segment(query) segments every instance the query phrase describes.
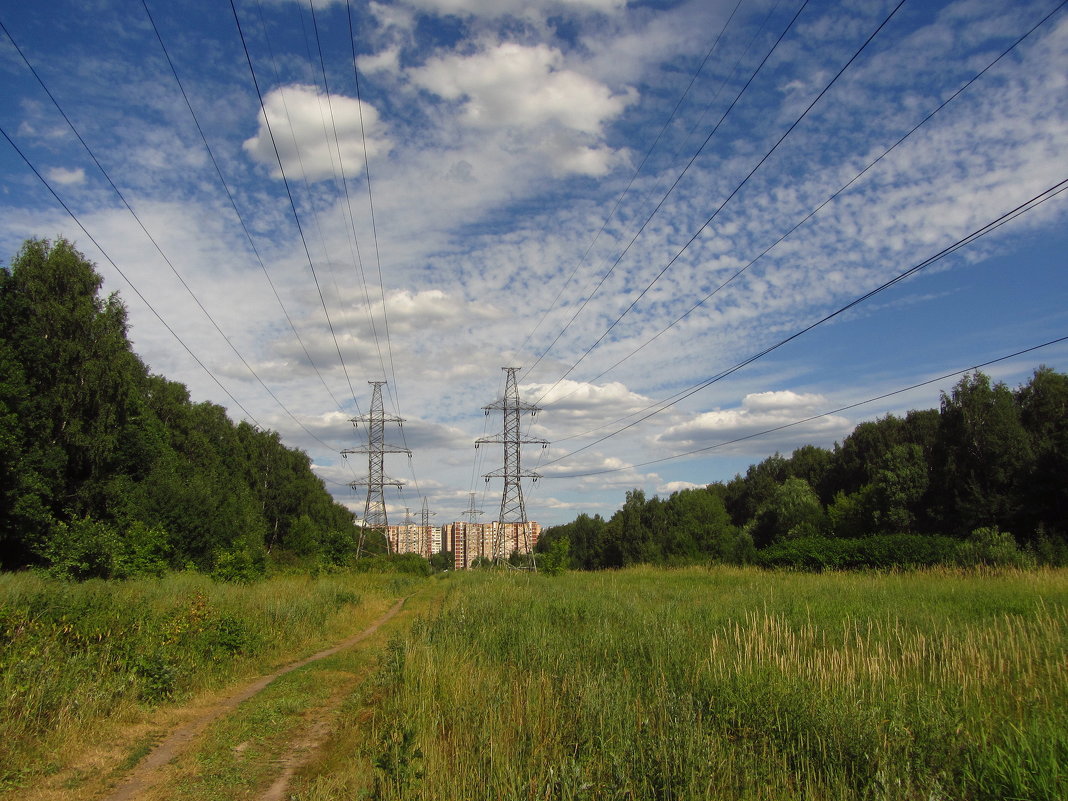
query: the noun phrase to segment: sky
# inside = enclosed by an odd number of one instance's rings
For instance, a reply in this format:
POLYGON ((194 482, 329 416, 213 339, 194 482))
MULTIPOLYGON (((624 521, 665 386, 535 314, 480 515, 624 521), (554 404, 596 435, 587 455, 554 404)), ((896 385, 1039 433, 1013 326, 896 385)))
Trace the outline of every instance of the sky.
POLYGON ((472 500, 490 521, 501 503, 501 446, 473 447, 476 438, 501 436, 502 415, 482 410, 502 397, 506 367, 517 367, 521 399, 542 409, 523 418, 523 437, 549 441, 522 449, 527 514, 545 526, 618 509, 630 488, 661 495, 730 478, 773 453, 839 442, 861 421, 937 405, 968 368, 1002 358, 983 371, 1015 389, 1041 364, 1068 371, 1068 341, 1002 359, 1068 335, 1068 211, 1068 140, 1068 10, 1057 0, 868 1, 736 0, 401 0, 391 3, 327 0, 36 0, 0 0, 0 261, 10 263, 27 237, 68 238, 87 256, 128 307, 131 341, 151 371, 188 385, 193 399, 225 406, 231 418, 278 431, 287 445, 305 450, 334 498, 360 514, 366 491, 347 486, 367 474, 366 456, 340 453, 366 445, 366 429, 349 421, 370 411, 373 381, 382 381, 385 410, 406 422, 387 426, 386 440, 413 453, 387 455, 386 472, 406 485, 385 490, 391 523, 418 516, 424 497, 438 524, 459 519, 472 500))

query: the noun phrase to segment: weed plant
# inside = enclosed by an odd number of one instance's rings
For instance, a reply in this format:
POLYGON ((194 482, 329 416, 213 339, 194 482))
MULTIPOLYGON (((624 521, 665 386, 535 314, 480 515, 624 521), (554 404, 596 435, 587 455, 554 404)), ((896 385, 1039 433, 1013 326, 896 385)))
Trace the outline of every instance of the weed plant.
POLYGON ((220 583, 200 574, 184 573, 152 580, 67 582, 30 573, 0 575, 0 787, 21 784, 40 770, 48 770, 50 756, 100 723, 140 707, 182 700, 199 690, 219 686, 343 638, 415 583, 415 579, 390 575, 335 575, 317 578, 286 576, 248 585, 220 583))
POLYGON ((385 649, 375 687, 351 703, 328 770, 304 781, 298 797, 303 801, 369 796, 380 799, 1046 799, 1068 799, 1068 647, 1068 571, 810 574, 719 568, 671 571, 644 569, 556 577, 475 573, 454 578, 441 608, 385 649))

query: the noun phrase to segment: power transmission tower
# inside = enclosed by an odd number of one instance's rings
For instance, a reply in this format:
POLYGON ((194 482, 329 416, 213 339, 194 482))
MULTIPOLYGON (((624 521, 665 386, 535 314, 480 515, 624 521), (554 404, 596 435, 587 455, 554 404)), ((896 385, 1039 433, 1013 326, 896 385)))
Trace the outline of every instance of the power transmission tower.
MULTIPOLYGON (((453 546, 454 558, 454 564, 460 564, 465 568, 469 566, 473 558, 472 554, 476 533, 476 518, 484 512, 476 508, 475 501, 476 493, 471 491, 469 505, 462 516, 465 520, 462 531, 462 540, 454 534, 453 546)), ((478 556, 483 556, 481 545, 483 538, 480 530, 478 534, 479 551, 478 556)))
POLYGON ((469 506, 463 514, 469 524, 475 524, 477 516, 483 514, 483 510, 475 508, 475 502, 476 492, 472 492, 468 494, 470 497, 469 506))
POLYGON ((368 439, 367 446, 342 450, 342 455, 365 453, 368 457, 368 476, 349 483, 354 490, 362 485, 367 487, 363 522, 357 550, 357 559, 362 552, 367 531, 380 531, 385 540, 387 553, 391 550, 387 529, 388 521, 383 486, 403 486, 403 481, 384 476, 384 454, 389 453, 405 453, 411 459, 411 451, 407 448, 385 443, 385 424, 389 422, 402 425, 404 419, 384 413, 381 388, 385 381, 369 381, 373 388, 371 406, 369 412, 349 420, 357 427, 359 423, 367 423, 368 439))
POLYGON ((428 499, 424 496, 422 500, 421 521, 421 544, 422 555, 429 560, 433 554, 432 533, 429 518, 437 514, 428 510, 428 499))
POLYGON ((506 532, 510 526, 515 526, 517 545, 522 545, 523 550, 531 555, 533 566, 533 549, 530 541, 529 528, 521 486, 521 478, 530 478, 535 481, 540 477, 537 473, 523 470, 521 466, 521 444, 541 444, 543 448, 548 446, 548 441, 539 438, 523 437, 520 426, 520 418, 523 411, 535 415, 540 410, 538 406, 520 400, 516 377, 517 367, 504 367, 507 374, 505 391, 502 398, 483 408, 487 415, 492 411, 500 410, 503 414, 503 432, 500 436, 486 437, 476 440, 475 448, 482 444, 499 443, 504 446, 504 464, 502 468, 483 475, 487 482, 490 478, 499 477, 505 479, 497 531, 494 535, 491 557, 496 564, 506 564, 509 555, 506 551, 506 532))

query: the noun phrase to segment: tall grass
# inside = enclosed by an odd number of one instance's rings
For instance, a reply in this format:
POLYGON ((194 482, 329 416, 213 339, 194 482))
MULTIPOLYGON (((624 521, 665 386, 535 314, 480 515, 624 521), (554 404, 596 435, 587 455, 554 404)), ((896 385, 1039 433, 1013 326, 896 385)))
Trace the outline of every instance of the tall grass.
POLYGON ((198 574, 180 574, 144 581, 70 583, 28 573, 0 575, 0 784, 16 784, 48 767, 49 756, 104 721, 148 705, 182 700, 195 691, 223 684, 352 633, 354 627, 380 610, 413 583, 411 579, 378 575, 278 578, 249 585, 224 584, 198 574))
POLYGON ((476 575, 458 577, 439 611, 390 644, 382 660, 377 689, 352 707, 334 753, 304 783, 299 797, 307 801, 367 795, 384 799, 779 799, 1058 799, 1068 797, 1068 673, 1068 572, 848 574, 773 574, 737 569, 668 571, 640 570, 560 577, 476 575))

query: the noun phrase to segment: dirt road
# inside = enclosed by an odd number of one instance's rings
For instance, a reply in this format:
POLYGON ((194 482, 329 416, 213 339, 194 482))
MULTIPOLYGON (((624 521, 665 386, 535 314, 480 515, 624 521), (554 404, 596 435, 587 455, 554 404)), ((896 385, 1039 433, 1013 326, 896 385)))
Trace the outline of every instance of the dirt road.
MULTIPOLYGON (((278 678, 307 665, 351 648, 370 636, 400 612, 406 599, 401 599, 368 628, 328 649, 287 665, 238 688, 209 706, 197 710, 196 714, 166 735, 109 794, 104 796, 105 801, 131 801, 142 798, 163 779, 165 767, 189 748, 205 731, 209 725, 236 709, 238 705, 262 691, 278 678)), ((283 799, 291 776, 313 756, 329 734, 328 716, 342 701, 350 686, 345 685, 309 716, 313 721, 303 733, 289 744, 286 752, 277 761, 278 777, 261 797, 265 801, 283 799)))

